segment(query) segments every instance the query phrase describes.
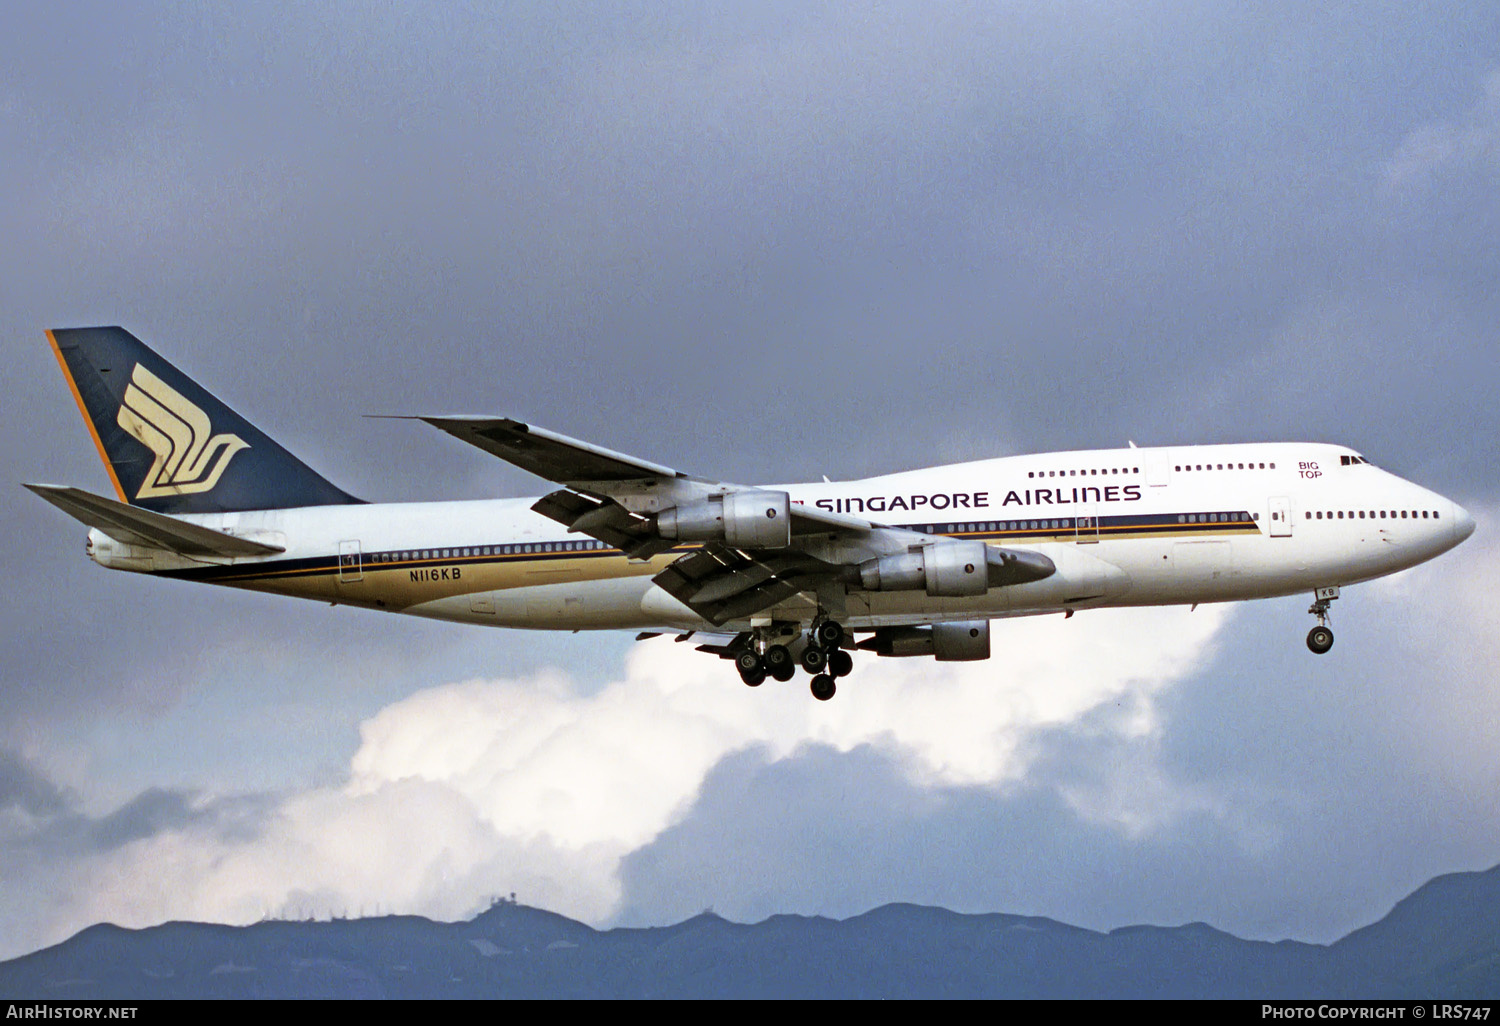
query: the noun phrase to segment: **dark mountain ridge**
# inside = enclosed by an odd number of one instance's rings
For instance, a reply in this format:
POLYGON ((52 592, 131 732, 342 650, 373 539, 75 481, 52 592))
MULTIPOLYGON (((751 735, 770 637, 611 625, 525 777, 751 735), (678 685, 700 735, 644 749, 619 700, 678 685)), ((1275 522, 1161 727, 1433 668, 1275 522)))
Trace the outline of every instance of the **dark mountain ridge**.
POLYGON ((62 944, 0 964, 0 998, 53 1000, 186 998, 685 997, 1333 998, 1480 999, 1500 996, 1500 868, 1437 877, 1398 903, 1387 916, 1329 945, 1243 940, 1199 922, 1177 927, 1129 926, 1102 933, 1042 918, 1000 914, 971 915, 909 904, 886 905, 845 920, 779 914, 756 924, 736 924, 707 912, 672 926, 599 931, 551 912, 511 903, 498 903, 468 922, 442 923, 415 916, 312 922, 269 921, 243 927, 177 921, 136 931, 105 924, 88 928, 62 944))

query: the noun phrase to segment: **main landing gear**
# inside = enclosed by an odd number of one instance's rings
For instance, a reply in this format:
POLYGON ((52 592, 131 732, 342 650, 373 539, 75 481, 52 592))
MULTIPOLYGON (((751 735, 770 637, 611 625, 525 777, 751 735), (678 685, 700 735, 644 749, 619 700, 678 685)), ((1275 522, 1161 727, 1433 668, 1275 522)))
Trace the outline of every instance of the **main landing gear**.
POLYGON ((1339 595, 1339 587, 1318 588, 1315 592, 1315 600, 1308 611, 1317 617, 1319 623, 1307 634, 1307 646, 1315 654, 1324 654, 1330 650, 1334 642, 1334 635, 1328 624, 1330 617, 1330 605, 1339 595))
POLYGON ((827 701, 836 693, 835 679, 849 674, 853 667, 852 656, 840 647, 847 636, 842 625, 833 620, 823 620, 815 623, 807 634, 799 657, 794 658, 792 648, 780 642, 768 645, 760 652, 754 644, 735 655, 735 664, 743 682, 750 687, 759 686, 769 676, 779 681, 788 681, 794 676, 797 663, 812 676, 811 691, 816 700, 827 701))

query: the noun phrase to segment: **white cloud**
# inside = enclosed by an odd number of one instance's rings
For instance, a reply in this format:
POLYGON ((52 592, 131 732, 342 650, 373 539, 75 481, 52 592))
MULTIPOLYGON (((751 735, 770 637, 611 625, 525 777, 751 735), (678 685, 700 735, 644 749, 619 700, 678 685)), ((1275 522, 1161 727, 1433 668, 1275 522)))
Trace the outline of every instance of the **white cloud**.
MULTIPOLYGON (((902 761, 917 786, 1002 785, 1027 773, 1029 738, 1121 704, 1131 715, 1099 717, 1088 727, 1136 735, 1154 730, 1153 697, 1204 663, 1227 611, 1205 606, 1192 614, 1183 609, 1119 610, 995 623, 995 658, 980 664, 934 664, 930 659, 883 660, 862 654, 834 702, 815 703, 801 679, 746 689, 727 664, 665 639, 636 646, 627 659, 623 678, 587 696, 556 670, 523 679, 467 681, 428 689, 390 705, 365 722, 346 785, 288 796, 253 836, 200 823, 169 831, 75 863, 41 944, 101 919, 137 926, 176 917, 245 922, 267 915, 350 914, 382 908, 452 918, 472 913, 491 895, 516 890, 523 900, 592 922, 606 921, 621 901, 620 864, 686 813, 709 771, 728 755, 755 745, 777 760, 814 741, 841 751, 872 744, 902 761)), ((1086 799, 1090 814, 1141 829, 1172 810, 1110 812, 1097 794, 1086 799)))

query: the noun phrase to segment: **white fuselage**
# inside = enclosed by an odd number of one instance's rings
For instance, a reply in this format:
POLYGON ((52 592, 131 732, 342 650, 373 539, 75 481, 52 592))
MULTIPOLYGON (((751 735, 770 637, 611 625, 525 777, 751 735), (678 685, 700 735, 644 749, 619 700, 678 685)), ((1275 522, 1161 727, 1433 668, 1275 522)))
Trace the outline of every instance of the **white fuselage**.
MULTIPOLYGON (((1079 608, 1212 602, 1276 596, 1370 580, 1421 563, 1455 546, 1473 531, 1473 520, 1451 500, 1366 463, 1345 447, 1310 442, 1081 451, 1007 457, 844 482, 780 485, 795 503, 943 537, 979 538, 995 545, 1044 553, 1058 568, 1048 579, 991 589, 977 598, 934 598, 922 591, 848 592, 840 619, 851 629, 1026 615, 1079 608)), ((707 629, 712 627, 650 580, 692 543, 640 563, 531 511, 532 499, 329 506, 183 517, 205 526, 285 548, 270 557, 195 560, 164 551, 123 545, 94 530, 89 553, 103 565, 469 623, 544 629, 707 629)), ((799 596, 719 630, 812 619, 815 600, 799 596)))

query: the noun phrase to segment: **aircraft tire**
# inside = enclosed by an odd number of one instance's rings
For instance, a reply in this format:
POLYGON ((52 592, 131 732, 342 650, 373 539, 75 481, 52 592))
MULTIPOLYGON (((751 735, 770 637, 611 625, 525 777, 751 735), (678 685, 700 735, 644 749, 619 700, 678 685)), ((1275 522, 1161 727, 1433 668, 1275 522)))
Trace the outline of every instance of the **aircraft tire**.
POLYGON ((818 674, 811 679, 811 691, 814 698, 820 701, 827 701, 833 697, 836 691, 836 685, 834 679, 826 674, 818 674))
POLYGON ((764 682, 766 675, 764 671, 759 671, 749 674, 741 674, 742 681, 749 687, 758 687, 764 682))
POLYGON ((1314 654, 1324 654, 1330 650, 1334 642, 1333 632, 1328 627, 1320 625, 1311 629, 1307 637, 1307 646, 1314 654))
POLYGON ((796 664, 789 649, 784 645, 777 644, 767 648, 763 658, 767 672, 779 679, 790 679, 781 677, 780 673, 784 670, 789 672, 794 670, 796 664))
POLYGON ((801 655, 801 666, 810 674, 821 674, 827 666, 828 660, 828 654, 821 648, 816 645, 808 645, 801 655))
POLYGON ((839 648, 845 639, 845 631, 841 624, 832 620, 828 620, 819 624, 813 633, 813 640, 816 645, 830 650, 839 648))
POLYGON ((831 676, 838 678, 849 675, 853 667, 853 660, 849 653, 840 649, 830 653, 828 659, 828 671, 831 676))
POLYGON ((789 659, 785 666, 768 671, 770 676, 778 681, 783 682, 789 681, 795 676, 796 666, 795 662, 789 659))
POLYGON ((759 672, 763 674, 766 668, 762 657, 751 649, 747 649, 737 654, 735 658, 736 667, 743 676, 759 672))

